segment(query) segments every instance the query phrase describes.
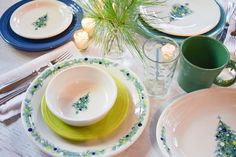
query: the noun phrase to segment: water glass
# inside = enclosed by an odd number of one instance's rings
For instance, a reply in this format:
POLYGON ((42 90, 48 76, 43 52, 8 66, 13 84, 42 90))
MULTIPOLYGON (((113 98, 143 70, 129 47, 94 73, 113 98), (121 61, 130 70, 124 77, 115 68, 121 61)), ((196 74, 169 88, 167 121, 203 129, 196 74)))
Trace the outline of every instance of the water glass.
POLYGON ((158 97, 162 97, 166 95, 171 84, 173 76, 175 71, 179 56, 179 46, 173 39, 166 37, 162 36, 158 36, 158 37, 150 39, 149 39, 145 42, 143 46, 144 60, 144 83, 147 89, 150 96, 158 97))

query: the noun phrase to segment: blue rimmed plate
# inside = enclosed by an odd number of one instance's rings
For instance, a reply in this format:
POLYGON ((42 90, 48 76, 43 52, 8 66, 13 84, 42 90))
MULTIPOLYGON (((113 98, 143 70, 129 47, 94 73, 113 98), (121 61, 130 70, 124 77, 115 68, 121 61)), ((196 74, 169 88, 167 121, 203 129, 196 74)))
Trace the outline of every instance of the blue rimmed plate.
POLYGON ((34 52, 47 50, 55 48, 67 42, 72 38, 74 31, 75 31, 81 27, 81 21, 83 16, 83 12, 81 7, 75 2, 71 0, 59 0, 64 3, 68 6, 72 8, 73 12, 73 19, 70 25, 65 31, 58 35, 51 38, 45 39, 36 40, 24 38, 18 35, 11 29, 10 24, 10 19, 13 12, 19 7, 28 2, 30 2, 30 0, 24 0, 26 1, 21 1, 11 6, 2 16, 0 20, 0 34, 3 39, 8 43, 14 47, 18 49, 25 50, 25 51, 34 52))
MULTIPOLYGON (((79 58, 73 60, 61 62, 47 69, 38 76, 32 83, 28 89, 22 104, 21 112, 22 120, 24 128, 31 139, 41 150, 53 156, 66 156, 64 157, 73 156, 79 157, 96 156, 111 156, 123 151, 133 144, 136 141, 143 131, 147 123, 149 114, 150 107, 147 93, 143 84, 132 71, 108 59, 96 58, 79 58), (129 110, 127 116, 124 121, 115 132, 105 137, 100 138, 97 140, 91 140, 80 142, 72 142, 64 139, 56 134, 48 128, 43 119, 40 110, 40 102, 43 96, 48 83, 57 72, 75 65, 83 65, 88 64, 100 67, 108 72, 125 86, 129 94, 129 110)), ((121 111, 120 114, 124 114, 121 111)))
MULTIPOLYGON (((180 44, 186 39, 186 37, 176 36, 167 34, 159 31, 155 29, 150 26, 145 22, 143 21, 141 17, 139 17, 137 21, 139 27, 138 32, 143 35, 147 37, 155 38, 157 36, 167 36, 173 39, 180 44)), ((216 26, 211 30, 209 32, 202 34, 204 35, 215 38, 223 29, 225 25, 226 17, 223 7, 218 3, 218 4, 220 8, 220 13, 221 15, 220 20, 216 26)))

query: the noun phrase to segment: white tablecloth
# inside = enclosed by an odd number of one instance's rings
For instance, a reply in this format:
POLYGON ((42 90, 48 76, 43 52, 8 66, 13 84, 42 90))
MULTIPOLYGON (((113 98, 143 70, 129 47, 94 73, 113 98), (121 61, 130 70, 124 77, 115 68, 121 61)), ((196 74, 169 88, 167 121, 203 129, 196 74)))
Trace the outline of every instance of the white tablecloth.
MULTIPOLYGON (((19 115, 4 123, 0 123, 0 156, 3 157, 46 157, 47 155, 39 150, 26 135, 23 129, 19 115)), ((168 100, 184 93, 179 87, 175 79, 174 78, 170 91, 169 96, 164 99, 157 99, 151 98, 150 101, 151 108, 151 112, 148 123, 143 133, 139 139, 130 147, 125 151, 115 157, 161 157, 160 153, 157 146, 156 140, 155 129, 159 114, 159 109, 161 104, 168 100)), ((47 52, 33 53, 29 53, 15 49, 10 46, 0 38, 0 75, 3 75, 10 70, 11 70, 47 52)), ((6 0, 8 1, 0 0, 0 15, 2 15, 6 9, 16 2, 18 0, 6 0)), ((94 47, 90 47, 84 55, 94 55, 95 51, 97 56, 98 50, 94 47)), ((142 78, 142 74, 141 67, 138 66, 126 65, 131 67, 142 78)))

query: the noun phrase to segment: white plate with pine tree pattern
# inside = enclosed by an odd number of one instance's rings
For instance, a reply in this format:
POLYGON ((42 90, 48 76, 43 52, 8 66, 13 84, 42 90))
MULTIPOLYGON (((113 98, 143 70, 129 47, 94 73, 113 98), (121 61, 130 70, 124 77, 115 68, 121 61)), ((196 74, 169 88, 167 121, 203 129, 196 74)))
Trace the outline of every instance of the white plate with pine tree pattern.
POLYGON ((148 7, 140 7, 140 14, 143 20, 152 27, 158 30, 167 34, 178 36, 190 36, 199 35, 208 32, 216 26, 220 20, 220 8, 217 3, 213 0, 168 0, 160 5, 148 7))
POLYGON ((15 33, 23 37, 31 39, 43 39, 55 36, 61 33, 68 28, 72 21, 73 17, 73 11, 67 5, 62 2, 55 0, 35 0, 24 4, 15 10, 11 16, 10 21, 10 26, 15 33))
POLYGON ((99 157, 111 156, 123 151, 136 141, 143 131, 147 123, 149 114, 149 102, 147 93, 144 86, 134 73, 128 69, 108 59, 96 58, 89 58, 85 57, 62 62, 55 65, 47 69, 43 72, 35 79, 27 90, 26 95, 23 101, 21 110, 22 122, 27 134, 40 149, 53 156, 76 157, 92 157, 101 156, 99 157), (129 110, 127 116, 122 124, 112 133, 105 137, 93 140, 75 142, 64 139, 56 134, 47 127, 42 117, 40 109, 40 103, 49 82, 55 74, 65 69, 73 66, 74 65, 90 65, 97 66, 104 69, 121 82, 126 88, 129 94, 129 110))
POLYGON ((167 157, 236 157, 236 122, 235 124, 236 117, 236 89, 216 88, 212 88, 210 89, 200 90, 186 95, 179 98, 166 108, 161 115, 158 121, 156 131, 157 142, 162 153, 167 157))

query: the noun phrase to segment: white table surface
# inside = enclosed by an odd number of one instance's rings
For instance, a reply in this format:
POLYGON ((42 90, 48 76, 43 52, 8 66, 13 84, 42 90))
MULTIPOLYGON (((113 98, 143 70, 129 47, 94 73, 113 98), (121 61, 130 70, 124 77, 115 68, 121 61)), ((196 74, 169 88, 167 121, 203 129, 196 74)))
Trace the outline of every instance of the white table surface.
MULTIPOLYGON (((4 123, 0 123, 0 156, 3 157, 47 157, 47 155, 38 149, 28 137, 24 131, 22 126, 21 121, 20 115, 15 117, 4 123)), ((160 153, 157 146, 155 134, 156 125, 158 118, 160 105, 164 103, 167 100, 184 93, 179 87, 174 78, 170 92, 170 94, 164 99, 157 99, 151 98, 150 101, 151 108, 151 112, 148 123, 144 131, 138 140, 130 147, 125 151, 115 157, 161 157, 160 153)), ((29 53, 15 49, 9 45, 0 38, 0 76, 9 71, 43 54, 48 52, 33 53, 29 53)), ((0 0, 0 15, 2 15, 6 9, 19 0, 0 0)), ((141 71, 137 73, 141 76, 141 71)), ((141 68, 137 67, 134 71, 141 68)), ((91 53, 84 53, 87 54, 93 54, 91 53)))

